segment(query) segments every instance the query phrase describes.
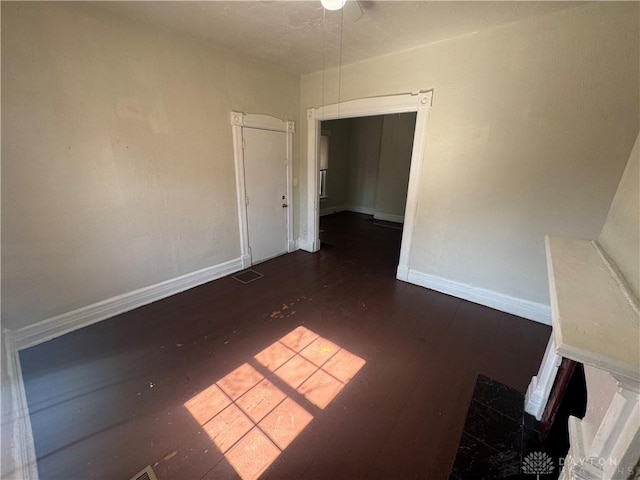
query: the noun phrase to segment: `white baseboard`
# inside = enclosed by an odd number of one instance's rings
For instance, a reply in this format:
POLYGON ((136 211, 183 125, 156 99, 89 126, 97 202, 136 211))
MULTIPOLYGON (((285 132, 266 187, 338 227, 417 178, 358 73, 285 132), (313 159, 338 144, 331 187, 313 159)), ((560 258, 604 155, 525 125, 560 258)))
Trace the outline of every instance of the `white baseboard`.
POLYGON ((323 216, 327 215, 346 210, 345 206, 343 205, 337 205, 339 206, 335 206, 323 208, 319 210, 319 216, 323 216))
POLYGON ((538 378, 537 376, 533 376, 525 394, 525 411, 534 417, 539 421, 542 417, 546 404, 547 399, 544 399, 542 393, 542 389, 539 385, 538 378))
POLYGON ((5 333, 4 343, 10 392, 10 406, 3 405, 3 417, 6 413, 8 418, 3 418, 3 427, 9 429, 10 435, 10 445, 3 445, 3 450, 10 451, 11 465, 2 465, 2 475, 8 479, 37 480, 38 474, 35 447, 22 375, 18 351, 9 337, 5 333))
POLYGON ((341 205, 323 208, 319 210, 319 216, 323 216, 343 211, 358 213, 369 215, 373 215, 375 219, 390 221, 400 223, 404 222, 404 217, 402 216, 388 214, 377 212, 375 212, 374 208, 345 204, 341 205))
POLYGON ((316 247, 315 242, 309 240, 305 238, 299 238, 297 241, 297 245, 298 249, 313 253, 314 252, 318 250, 314 247, 316 247))
POLYGON ((410 269, 407 274, 406 280, 402 277, 399 269, 397 278, 401 280, 460 298, 482 305, 551 326, 551 310, 550 306, 513 297, 490 290, 461 283, 410 269))
POLYGON ((379 220, 398 223, 404 223, 404 216, 391 214, 380 212, 375 212, 373 213, 374 219, 379 220))
POLYGON ((398 264, 396 276, 397 279, 405 282, 409 282, 409 271, 408 267, 399 265, 398 264))
POLYGON ((193 272, 150 286, 146 287, 77 309, 13 331, 7 331, 7 335, 11 341, 14 348, 20 350, 46 341, 128 311, 236 272, 242 270, 247 260, 245 256, 193 272))
POLYGON ((4 427, 11 429, 12 445, 2 447, 11 449, 12 467, 9 471, 2 470, 8 478, 25 479, 38 479, 38 474, 34 443, 20 363, 19 351, 125 312, 236 272, 250 265, 250 257, 246 255, 239 258, 206 268, 172 279, 105 300, 37 323, 17 330, 3 330, 8 373, 11 391, 11 402, 10 417, 4 427))
POLYGON ((352 205, 347 204, 343 206, 343 210, 358 213, 369 215, 374 215, 374 208, 362 206, 352 205))

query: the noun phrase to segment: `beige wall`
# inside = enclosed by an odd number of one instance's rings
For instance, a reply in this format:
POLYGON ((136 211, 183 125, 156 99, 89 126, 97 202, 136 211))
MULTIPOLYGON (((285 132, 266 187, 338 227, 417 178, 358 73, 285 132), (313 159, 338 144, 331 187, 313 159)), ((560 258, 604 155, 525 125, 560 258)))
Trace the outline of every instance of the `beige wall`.
POLYGON ((415 113, 384 115, 377 185, 375 203, 375 213, 404 217, 414 134, 416 117, 415 113))
POLYGON ((640 135, 638 135, 634 146, 599 238, 599 242, 607 253, 614 261, 636 296, 640 298, 640 135))
POLYGON ((256 64, 243 63, 201 43, 123 18, 90 4, 10 2, 2 4, 2 224, 3 326, 15 329, 108 298, 236 258, 240 256, 233 156, 229 113, 232 109, 296 120, 299 112, 299 78, 256 64))
MULTIPOLYGON (((230 58, 205 45, 110 13, 87 3, 2 2, 2 327, 16 329, 117 295, 236 258, 240 255, 233 156, 229 115, 230 110, 268 114, 295 121, 299 111, 299 78, 267 67, 230 58)), ((8 420, 12 416, 4 352, 2 356, 2 478, 13 478, 8 420)))
MULTIPOLYGON (((597 239, 639 128, 639 4, 600 2, 393 55, 342 67, 340 100, 434 89, 434 102, 427 133, 426 158, 420 185, 410 268, 532 302, 549 303, 543 235, 548 234, 597 239)), ((322 104, 322 74, 301 77, 301 111, 322 104)), ((338 101, 336 71, 325 73, 324 104, 338 101)), ((306 173, 306 129, 301 129, 300 174, 306 173)), ((306 211, 299 210, 302 234, 306 234, 306 211)), ((301 181, 301 201, 306 202, 305 182, 301 181)))
POLYGON ((379 165, 383 118, 382 116, 374 116, 351 119, 348 164, 346 202, 350 207, 356 207, 364 213, 373 213, 375 202, 378 169, 379 165))

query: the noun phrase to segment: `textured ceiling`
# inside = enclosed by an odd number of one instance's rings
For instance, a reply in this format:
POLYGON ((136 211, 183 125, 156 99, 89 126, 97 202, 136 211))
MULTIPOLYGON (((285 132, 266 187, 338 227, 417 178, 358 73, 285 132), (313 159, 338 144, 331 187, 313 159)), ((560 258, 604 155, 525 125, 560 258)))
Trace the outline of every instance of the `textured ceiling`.
POLYGON ((356 22, 341 19, 341 12, 324 12, 319 1, 143 1, 97 2, 100 6, 122 14, 128 17, 186 34, 231 53, 250 59, 260 59, 297 74, 304 74, 335 66, 340 62, 348 64, 472 33, 481 30, 582 5, 588 2, 534 1, 509 2, 505 1, 490 2, 384 1, 365 1, 359 2, 364 13, 356 22))

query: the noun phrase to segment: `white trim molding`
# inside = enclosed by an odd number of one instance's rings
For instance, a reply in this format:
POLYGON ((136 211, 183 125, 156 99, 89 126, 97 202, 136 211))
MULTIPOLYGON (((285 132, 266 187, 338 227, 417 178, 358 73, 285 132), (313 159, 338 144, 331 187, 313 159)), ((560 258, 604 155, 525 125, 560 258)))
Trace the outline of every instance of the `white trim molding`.
POLYGON ((240 256, 241 263, 241 267, 242 269, 249 268, 251 265, 251 256, 247 254, 240 256))
POLYGON ((300 247, 313 253, 320 248, 319 233, 319 203, 318 199, 319 183, 319 156, 318 155, 321 121, 343 118, 349 118, 409 112, 416 112, 416 121, 410 170, 398 272, 398 279, 408 280, 400 276, 400 272, 405 272, 409 269, 421 173, 425 155, 427 125, 432 103, 433 91, 429 90, 414 94, 410 93, 387 96, 364 98, 347 101, 307 110, 308 131, 307 152, 307 229, 305 241, 300 243, 300 247), (309 249, 302 247, 303 243, 309 249))
MULTIPOLYGON (((615 377, 617 381, 617 388, 595 433, 592 426, 585 426, 588 411, 583 420, 570 415, 568 422, 570 448, 560 473, 559 480, 608 480, 637 478, 637 470, 640 459, 640 384, 615 377)), ((588 404, 589 402, 589 390, 594 387, 587 384, 588 404)))
POLYGON ((375 220, 387 221, 402 224, 404 221, 404 216, 380 212, 376 211, 372 208, 353 205, 347 205, 343 204, 329 207, 322 208, 318 211, 320 217, 338 212, 345 211, 372 215, 375 220))
POLYGON ((8 414, 9 418, 3 418, 3 428, 9 428, 11 445, 3 445, 3 449, 10 450, 11 464, 8 468, 3 464, 3 473, 9 478, 29 480, 35 480, 39 478, 37 467, 37 460, 28 407, 20 363, 19 351, 15 347, 8 330, 4 329, 3 333, 10 392, 10 406, 3 405, 3 415, 8 414))
POLYGON ((410 269, 401 272, 399 266, 397 278, 402 280, 401 275, 406 275, 407 282, 450 295, 530 320, 547 325, 551 325, 551 308, 546 305, 510 296, 486 289, 466 284, 410 269))
POLYGON ((287 144, 286 157, 286 171, 287 193, 287 202, 289 206, 287 209, 287 230, 288 252, 289 254, 297 249, 293 231, 294 227, 293 174, 293 160, 294 156, 293 135, 295 132, 295 122, 287 121, 286 124, 286 140, 287 144))
POLYGON ((319 216, 324 216, 338 212, 345 211, 360 213, 368 215, 372 215, 375 220, 379 220, 400 223, 404 223, 404 216, 386 213, 375 211, 375 209, 370 207, 361 206, 345 204, 333 206, 319 209, 319 216))
POLYGON ((249 258, 249 264, 243 263, 243 267, 251 266, 251 251, 249 243, 247 212, 247 198, 245 178, 243 128, 248 128, 271 131, 282 132, 286 134, 286 178, 287 200, 289 207, 287 211, 287 248, 289 253, 296 250, 296 242, 293 236, 293 197, 292 193, 293 177, 293 135, 295 131, 295 122, 282 120, 272 116, 259 114, 245 114, 240 112, 232 111, 230 115, 233 142, 237 200, 241 255, 243 259, 249 258))
POLYGON ((245 257, 249 259, 247 267, 251 265, 251 260, 248 235, 246 205, 246 193, 244 177, 244 168, 242 127, 244 119, 244 115, 238 112, 231 112, 232 136, 234 155, 234 160, 236 187, 236 194, 238 213, 238 221, 241 257, 243 260, 243 266, 245 257))
POLYGON ((536 418, 537 420, 541 420, 543 414, 553 386, 556 378, 558 369, 562 361, 562 357, 557 354, 555 342, 553 334, 550 337, 542 362, 537 375, 532 377, 525 396, 525 411, 536 418))
POLYGON ((38 479, 38 474, 34 442, 21 369, 19 351, 131 310, 239 271, 247 266, 248 258, 241 257, 124 294, 15 330, 4 329, 3 333, 7 367, 11 391, 11 402, 10 415, 4 428, 11 428, 12 445, 2 447, 11 449, 12 457, 14 461, 13 472, 4 472, 12 478, 29 479, 38 479))
POLYGON ((386 213, 380 212, 375 211, 373 214, 374 219, 378 220, 391 222, 398 223, 404 223, 404 216, 400 215, 386 213))
POLYGON ((323 216, 347 210, 345 205, 340 205, 336 206, 328 207, 320 209, 319 214, 319 216, 323 216))
POLYGON ((354 205, 350 205, 348 204, 343 206, 343 210, 351 212, 363 214, 368 215, 374 215, 374 208, 370 207, 354 205))
POLYGON ((297 247, 297 248, 304 251, 311 252, 315 251, 312 244, 308 242, 306 238, 300 238, 296 241, 297 247))
POLYGON ((12 343, 13 348, 18 351, 44 342, 87 326, 159 300, 236 272, 243 269, 243 258, 238 258, 174 278, 154 285, 142 288, 95 303, 39 322, 16 330, 7 330, 6 335, 12 343))

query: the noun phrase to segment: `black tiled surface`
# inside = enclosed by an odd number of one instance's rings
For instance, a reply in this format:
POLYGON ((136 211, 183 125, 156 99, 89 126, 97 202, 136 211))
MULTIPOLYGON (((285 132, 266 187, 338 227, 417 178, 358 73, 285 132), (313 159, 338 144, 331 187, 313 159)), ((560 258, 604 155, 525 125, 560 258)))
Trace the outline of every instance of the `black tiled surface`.
POLYGON ((508 417, 496 410, 478 401, 472 401, 471 405, 468 412, 465 427, 465 432, 487 445, 492 447, 500 452, 504 452, 513 450, 519 453, 521 449, 522 439, 522 426, 519 422, 508 417))
POLYGON ((482 375, 478 375, 473 397, 476 401, 490 407, 517 422, 520 423, 523 415, 524 397, 521 393, 516 390, 482 375))
POLYGON ((465 432, 463 433, 451 477, 457 480, 476 479, 487 479, 518 478, 520 462, 520 452, 510 449, 500 451, 473 437, 465 432))
POLYGON ((534 431, 537 432, 539 431, 539 423, 534 417, 529 414, 525 412, 523 414, 523 423, 524 427, 534 431))
POLYGON ((538 421, 523 411, 524 395, 516 390, 479 374, 468 412, 454 465, 449 480, 491 480, 495 479, 526 480, 536 479, 536 474, 528 474, 522 471, 523 458, 532 452, 545 452, 553 459, 555 466, 553 473, 538 476, 540 480, 555 480, 559 477, 558 460, 566 455, 566 450, 557 449, 557 439, 553 439, 553 446, 540 440, 538 432, 538 421))

